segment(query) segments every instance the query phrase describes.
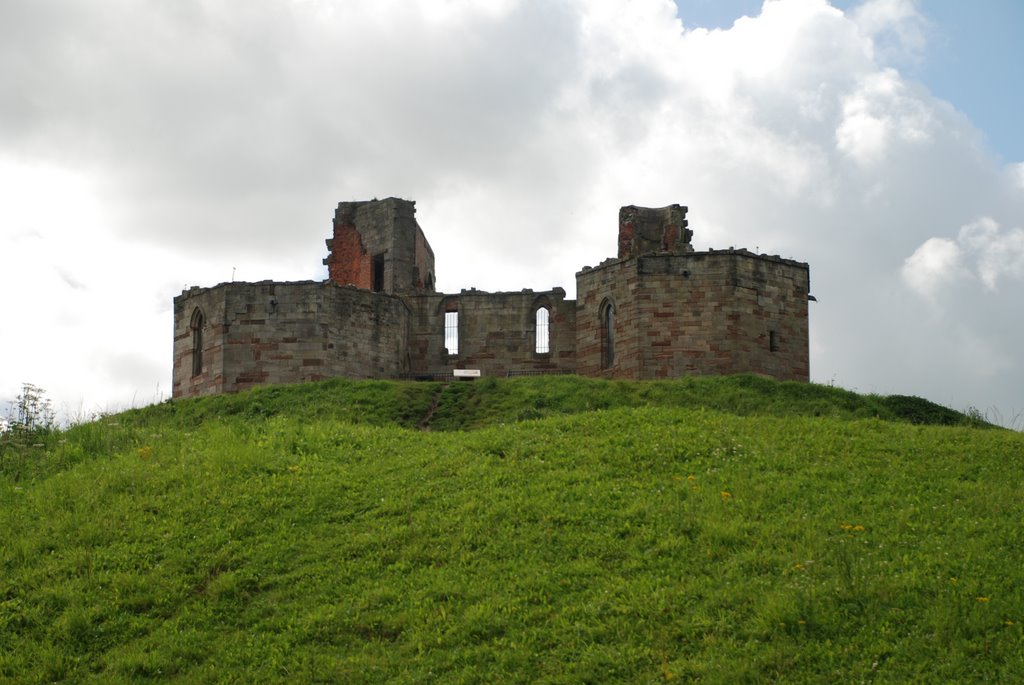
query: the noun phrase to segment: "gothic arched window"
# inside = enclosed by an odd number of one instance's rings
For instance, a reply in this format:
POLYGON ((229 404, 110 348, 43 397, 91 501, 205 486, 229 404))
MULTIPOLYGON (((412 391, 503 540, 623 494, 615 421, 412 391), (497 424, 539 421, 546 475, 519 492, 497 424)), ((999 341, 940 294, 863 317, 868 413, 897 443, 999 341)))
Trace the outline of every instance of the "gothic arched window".
POLYGON ((197 376, 201 374, 203 370, 203 329, 205 326, 205 317, 202 311, 197 307, 193 313, 190 324, 190 328, 192 332, 192 377, 197 376))
POLYGON ((600 312, 601 327, 602 361, 602 368, 611 368, 615 360, 615 309, 614 304, 607 299, 602 305, 600 312))
POLYGON ((456 357, 459 353, 459 303, 457 299, 452 298, 445 301, 444 306, 444 346, 448 355, 456 357))
POLYGON ((545 306, 540 306, 535 313, 535 352, 539 354, 546 354, 550 352, 550 334, 549 330, 550 310, 545 306))

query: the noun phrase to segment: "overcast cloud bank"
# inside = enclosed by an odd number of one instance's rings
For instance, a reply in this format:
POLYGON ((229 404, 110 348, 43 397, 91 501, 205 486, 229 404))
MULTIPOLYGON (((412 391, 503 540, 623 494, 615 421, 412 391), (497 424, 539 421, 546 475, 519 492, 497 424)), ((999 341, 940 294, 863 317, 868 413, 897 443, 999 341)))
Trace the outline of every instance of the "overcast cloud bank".
POLYGON ((437 255, 438 287, 443 290, 574 287, 574 271, 614 254, 618 206, 687 204, 696 248, 740 246, 810 262, 812 285, 812 379, 864 391, 922 395, 954 407, 997 408, 1006 419, 1024 408, 1020 304, 1024 289, 1024 164, 1002 165, 967 118, 901 73, 901 64, 927 58, 926 21, 912 1, 871 0, 845 14, 822 0, 768 0, 759 16, 740 19, 729 31, 683 26, 669 0, 533 2, 277 0, 253 5, 217 0, 162 3, 13 0, 0 8, 0 279, 11 316, 0 340, 0 398, 14 398, 22 380, 38 384, 70 413, 148 403, 167 395, 170 379, 171 298, 188 285, 240 280, 323 278, 324 243, 337 201, 393 196, 417 200, 419 219, 437 255))

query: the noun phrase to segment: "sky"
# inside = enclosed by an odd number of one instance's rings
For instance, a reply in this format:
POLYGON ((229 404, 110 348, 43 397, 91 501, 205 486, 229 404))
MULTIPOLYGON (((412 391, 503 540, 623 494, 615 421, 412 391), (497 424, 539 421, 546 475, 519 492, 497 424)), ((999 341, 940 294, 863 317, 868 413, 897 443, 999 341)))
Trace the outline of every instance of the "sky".
POLYGON ((0 6, 0 299, 0 414, 26 381, 44 389, 64 417, 73 420, 163 400, 170 395, 173 297, 189 286, 236 281, 325 279, 326 239, 337 202, 394 196, 417 201, 417 216, 435 252, 439 291, 575 288, 574 272, 615 254, 618 207, 687 204, 695 249, 742 247, 811 264, 811 381, 872 393, 918 395, 960 410, 975 407, 1001 423, 1019 426, 1024 408, 1024 136, 1020 133, 1023 3, 949 0, 725 0, 265 0, 248 4, 224 0, 5 0, 0 6))

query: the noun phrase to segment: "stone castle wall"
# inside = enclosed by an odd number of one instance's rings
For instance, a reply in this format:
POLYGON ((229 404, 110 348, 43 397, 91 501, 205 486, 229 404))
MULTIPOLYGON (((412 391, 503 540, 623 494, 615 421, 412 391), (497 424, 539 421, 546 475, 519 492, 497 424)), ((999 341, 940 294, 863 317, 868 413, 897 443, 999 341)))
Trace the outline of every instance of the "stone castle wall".
POLYGON ((582 375, 629 379, 641 378, 641 359, 637 352, 641 348, 640 331, 640 320, 637 314, 635 302, 639 281, 634 259, 609 260, 597 268, 585 269, 577 274, 577 313, 576 328, 577 372, 582 375), (608 306, 614 310, 612 333, 614 355, 611 364, 606 363, 608 336, 604 325, 608 306))
POLYGON ((454 369, 479 369, 485 375, 504 375, 528 372, 571 372, 575 370, 575 301, 565 299, 565 291, 560 288, 545 292, 530 291, 491 293, 466 289, 457 295, 440 294, 406 298, 412 310, 409 344, 410 362, 414 374, 448 374, 454 369), (542 307, 549 309, 548 338, 548 353, 536 352, 536 311, 542 307), (458 311, 458 354, 450 354, 445 345, 445 312, 458 311))
POLYGON ((806 381, 809 377, 808 322, 809 272, 807 264, 741 250, 695 252, 691 246, 685 207, 677 204, 662 208, 623 207, 619 216, 619 256, 577 273, 577 300, 566 300, 564 289, 489 293, 471 289, 453 295, 434 292, 434 255, 415 218, 415 203, 391 197, 380 201, 339 203, 332 238, 327 241, 329 278, 326 282, 236 283, 187 290, 174 299, 173 397, 182 397, 239 391, 259 384, 305 382, 329 377, 384 378, 448 375, 455 369, 476 369, 486 376, 563 372, 626 379, 658 379, 684 376, 754 372, 781 379, 806 381), (536 312, 548 309, 548 350, 537 349, 536 312), (458 350, 446 348, 446 313, 458 312, 458 350))
POLYGON ((394 377, 408 371, 406 355, 409 310, 400 298, 325 282, 264 283, 228 283, 209 288, 193 288, 175 299, 175 347, 172 395, 177 397, 233 392, 262 384, 307 382, 337 376, 360 378, 394 377), (203 333, 202 372, 193 376, 193 333, 189 328, 198 309, 207 322, 203 333))

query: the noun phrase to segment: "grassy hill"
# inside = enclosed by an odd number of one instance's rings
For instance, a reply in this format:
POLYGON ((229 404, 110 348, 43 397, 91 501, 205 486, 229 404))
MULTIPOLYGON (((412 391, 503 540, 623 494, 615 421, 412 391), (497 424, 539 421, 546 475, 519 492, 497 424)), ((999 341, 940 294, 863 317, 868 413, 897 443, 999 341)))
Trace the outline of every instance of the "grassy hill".
POLYGON ((171 403, 135 410, 23 442, 0 441, 0 682, 446 682, 1015 682, 1024 678, 1024 434, 992 428, 918 398, 862 396, 835 388, 740 376, 655 383, 622 383, 562 377, 450 384, 333 381, 171 403))

